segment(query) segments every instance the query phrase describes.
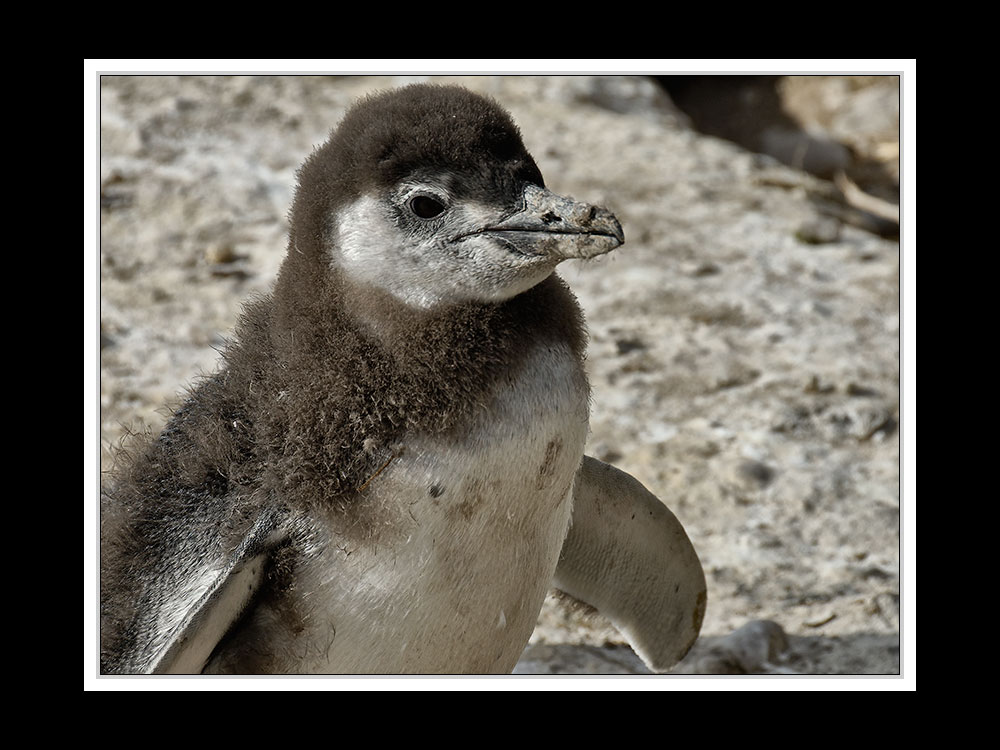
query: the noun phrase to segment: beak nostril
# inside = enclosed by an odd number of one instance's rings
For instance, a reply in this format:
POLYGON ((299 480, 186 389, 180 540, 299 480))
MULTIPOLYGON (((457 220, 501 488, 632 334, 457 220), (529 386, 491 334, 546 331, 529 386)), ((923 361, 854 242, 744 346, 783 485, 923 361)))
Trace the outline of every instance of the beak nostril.
POLYGON ((486 235, 517 255, 535 260, 545 260, 557 263, 570 258, 592 258, 611 251, 624 243, 621 225, 609 210, 593 203, 575 200, 529 184, 523 190, 519 209, 480 229, 455 236, 452 241, 457 242, 476 236, 486 235))

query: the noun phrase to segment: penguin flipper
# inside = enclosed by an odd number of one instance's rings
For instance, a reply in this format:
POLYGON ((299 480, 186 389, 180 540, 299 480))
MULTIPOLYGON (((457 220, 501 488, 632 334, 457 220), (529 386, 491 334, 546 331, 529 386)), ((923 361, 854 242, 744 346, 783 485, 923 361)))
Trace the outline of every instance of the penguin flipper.
POLYGON ((270 561, 276 542, 264 532, 258 524, 230 560, 223 565, 214 579, 209 582, 203 594, 191 603, 178 626, 172 630, 155 661, 152 674, 200 674, 219 643, 252 604, 266 579, 270 561))
POLYGON ((107 600, 102 603, 102 636, 107 640, 102 645, 101 670, 103 674, 200 674, 218 644, 252 604, 267 579, 271 557, 286 538, 276 513, 263 512, 229 543, 219 545, 214 529, 202 534, 192 531, 192 519, 174 519, 155 528, 161 535, 138 549, 129 548, 124 560, 112 553, 102 564, 102 585, 108 583, 107 600))
POLYGON ((164 643, 152 674, 200 674, 219 643, 250 606, 267 577, 268 565, 273 550, 268 546, 262 548, 260 539, 248 539, 248 544, 222 569, 203 594, 191 604, 182 621, 171 633, 168 641, 164 643))
POLYGON ((651 670, 666 672, 686 654, 698 636, 706 606, 706 583, 701 563, 683 528, 672 512, 632 476, 586 455, 575 478, 572 522, 560 555, 554 581, 555 588, 595 608, 610 620, 651 670))

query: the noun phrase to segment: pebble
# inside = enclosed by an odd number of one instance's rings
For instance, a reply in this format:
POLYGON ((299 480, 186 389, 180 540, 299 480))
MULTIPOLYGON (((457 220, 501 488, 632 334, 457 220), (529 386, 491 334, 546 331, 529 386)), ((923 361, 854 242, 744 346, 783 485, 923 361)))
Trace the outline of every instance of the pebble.
POLYGON ((237 256, 231 243, 226 242, 224 243, 215 243, 207 247, 205 251, 205 258, 208 263, 213 265, 230 263, 236 260, 237 256))
POLYGON ((808 220, 799 225, 795 233, 796 238, 803 243, 814 245, 827 244, 837 242, 840 238, 841 225, 840 221, 832 217, 823 216, 808 220))

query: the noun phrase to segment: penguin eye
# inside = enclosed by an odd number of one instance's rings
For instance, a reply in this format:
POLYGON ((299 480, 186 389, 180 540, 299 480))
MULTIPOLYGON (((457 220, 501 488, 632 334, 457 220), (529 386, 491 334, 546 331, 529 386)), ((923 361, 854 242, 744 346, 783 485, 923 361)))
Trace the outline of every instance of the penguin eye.
POLYGON ((428 195, 417 195, 410 200, 408 205, 411 211, 420 218, 425 219, 433 218, 441 214, 445 209, 445 205, 438 200, 428 195))

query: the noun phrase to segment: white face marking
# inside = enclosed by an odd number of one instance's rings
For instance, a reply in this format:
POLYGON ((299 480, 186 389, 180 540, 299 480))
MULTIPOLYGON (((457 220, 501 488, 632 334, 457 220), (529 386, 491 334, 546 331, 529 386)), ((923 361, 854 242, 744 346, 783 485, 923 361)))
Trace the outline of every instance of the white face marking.
POLYGON ((492 236, 477 234, 456 239, 496 222, 501 216, 497 209, 476 202, 455 200, 437 181, 404 182, 386 200, 367 194, 338 211, 332 253, 334 261, 353 279, 386 291, 410 306, 426 309, 443 304, 502 301, 527 290, 547 277, 558 263, 555 259, 516 253, 492 236), (416 196, 429 197, 447 206, 439 216, 423 219, 414 214, 408 206, 416 196))

